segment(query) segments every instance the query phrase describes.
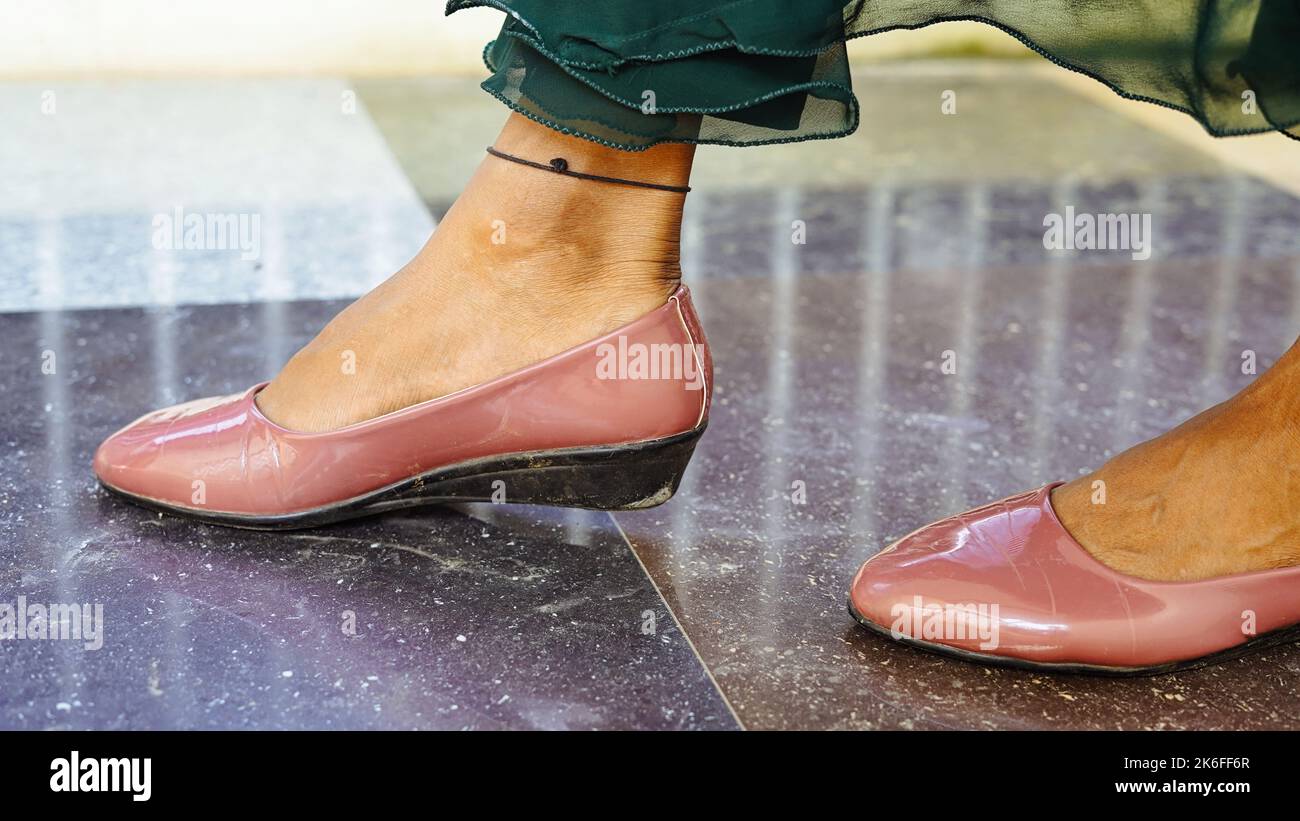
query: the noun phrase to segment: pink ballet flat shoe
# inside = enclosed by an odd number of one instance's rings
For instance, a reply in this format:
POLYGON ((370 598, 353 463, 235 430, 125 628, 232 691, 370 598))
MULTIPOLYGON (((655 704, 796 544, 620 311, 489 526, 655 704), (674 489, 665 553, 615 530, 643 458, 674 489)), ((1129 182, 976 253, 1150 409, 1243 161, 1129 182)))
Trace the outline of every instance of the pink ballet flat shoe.
POLYGON ((637 509, 661 504, 674 494, 708 418, 712 388, 711 358, 687 289, 683 286, 660 308, 604 336, 489 382, 325 434, 287 430, 264 417, 253 400, 265 382, 239 394, 195 401, 149 413, 109 437, 95 454, 94 469, 104 487, 139 504, 217 524, 260 529, 308 527, 400 508, 448 502, 489 501, 610 509, 637 509))
POLYGON ((850 590, 849 611, 865 627, 911 645, 975 661, 1058 671, 1126 675, 1159 674, 1226 660, 1254 649, 1300 639, 1300 567, 1262 571, 1188 582, 1149 581, 1120 573, 1095 560, 1063 527, 1051 506, 1051 485, 971 510, 917 530, 868 560, 856 574, 850 590))

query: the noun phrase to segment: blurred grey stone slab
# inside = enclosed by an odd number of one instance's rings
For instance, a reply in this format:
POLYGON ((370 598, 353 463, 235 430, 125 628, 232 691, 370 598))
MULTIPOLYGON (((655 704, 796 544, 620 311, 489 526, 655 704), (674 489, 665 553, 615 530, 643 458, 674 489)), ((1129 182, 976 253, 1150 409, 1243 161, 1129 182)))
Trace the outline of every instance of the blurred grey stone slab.
POLYGON ((351 87, 338 79, 214 79, 0 84, 1 172, 6 196, 0 198, 0 310, 346 297, 361 294, 405 263, 428 237, 431 220, 351 87), (198 218, 201 247, 166 247, 167 221, 176 222, 198 218), (208 229, 229 218, 243 221, 243 236, 208 229))

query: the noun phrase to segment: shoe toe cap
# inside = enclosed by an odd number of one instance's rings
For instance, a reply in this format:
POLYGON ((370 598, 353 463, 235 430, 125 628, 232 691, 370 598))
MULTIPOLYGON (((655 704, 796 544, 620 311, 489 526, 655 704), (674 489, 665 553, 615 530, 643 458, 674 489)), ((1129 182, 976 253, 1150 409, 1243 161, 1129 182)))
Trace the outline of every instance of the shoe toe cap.
POLYGON ((1060 627, 1051 616, 1050 592, 1038 585, 1039 578, 1027 579, 1021 566, 1024 552, 1042 526, 1042 507, 1028 493, 933 523, 899 540, 866 562, 855 575, 850 592, 851 607, 860 618, 897 639, 909 639, 979 653, 992 653, 1020 647, 1047 648, 1060 643, 1060 627))
POLYGON ((98 446, 93 459, 93 469, 100 482, 114 490, 175 505, 190 506, 197 489, 195 480, 211 481, 220 477, 211 462, 225 458, 225 449, 217 446, 223 430, 229 430, 229 412, 236 397, 225 396, 202 399, 156 410, 146 414, 109 436, 98 446))

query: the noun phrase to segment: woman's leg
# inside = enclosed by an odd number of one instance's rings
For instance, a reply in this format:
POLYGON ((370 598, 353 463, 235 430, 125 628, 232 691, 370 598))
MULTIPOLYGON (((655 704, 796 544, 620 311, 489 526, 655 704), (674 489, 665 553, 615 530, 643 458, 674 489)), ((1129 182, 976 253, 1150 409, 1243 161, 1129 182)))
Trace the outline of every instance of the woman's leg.
MULTIPOLYGON (((611 331, 665 303, 680 281, 679 244, 684 194, 570 178, 485 155, 480 167, 421 252, 399 272, 335 317, 257 397, 258 408, 273 421, 293 430, 326 432, 490 380, 611 331)), ((695 147, 668 143, 640 152, 621 151, 571 137, 512 113, 494 145, 503 152, 542 163, 563 156, 575 171, 676 186, 687 184, 695 147)))
POLYGON ((1251 648, 1294 640, 1300 620, 1300 419, 1300 343, 1240 394, 1153 440, 1125 451, 1091 474, 1068 483, 1023 492, 929 524, 877 552, 860 568, 850 587, 851 611, 868 628, 935 650, 990 662, 1114 674, 1162 673, 1233 657, 1251 648))
POLYGON ((1202 413, 1161 436, 1123 452, 1096 471, 1055 489, 1051 502, 1064 526, 1093 556, 1114 569, 1148 579, 1190 580, 1300 564, 1300 346, 1298 342, 1268 371, 1235 397, 1202 413))

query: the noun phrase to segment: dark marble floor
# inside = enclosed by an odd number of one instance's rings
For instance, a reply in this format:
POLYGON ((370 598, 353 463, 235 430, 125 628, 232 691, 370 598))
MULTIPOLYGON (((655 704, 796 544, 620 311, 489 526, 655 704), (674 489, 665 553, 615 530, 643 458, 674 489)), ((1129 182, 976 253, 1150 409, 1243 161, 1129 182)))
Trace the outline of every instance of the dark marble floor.
MULTIPOLYGON (((702 184, 688 203, 684 261, 717 361, 714 417, 678 497, 656 510, 614 515, 486 504, 410 513, 291 534, 259 534, 204 526, 141 511, 98 491, 87 466, 95 443, 116 427, 159 404, 240 389, 269 375, 343 303, 312 299, 82 310, 51 308, 0 313, 0 601, 102 602, 106 632, 102 649, 37 640, 0 642, 0 728, 286 727, 475 728, 1300 728, 1300 647, 1287 646, 1188 674, 1119 681, 985 668, 898 646, 857 629, 845 610, 846 585, 859 564, 891 539, 950 512, 1083 471, 1248 384, 1241 357, 1252 351, 1263 371, 1300 329, 1300 199, 1040 81, 922 75, 881 81, 874 93, 905 110, 934 87, 963 83, 963 119, 941 132, 917 126, 909 143, 887 122, 868 121, 846 142, 701 155, 702 184), (1042 217, 1072 204, 1080 212, 1150 212, 1154 226, 1153 253, 1044 251, 1042 217), (1054 115, 998 144, 987 137, 1044 109, 1054 115), (749 162, 752 176, 716 167, 749 162), (789 241, 799 220, 807 242, 789 241), (956 373, 938 366, 951 351, 956 373)), ((359 84, 377 129, 436 216, 465 169, 431 170, 440 155, 423 138, 480 145, 497 112, 459 86, 402 81, 359 84), (428 117, 428 100, 451 98, 450 111, 428 117), (469 133, 445 128, 452 115, 470 122, 469 133)), ((43 270, 71 270, 109 257, 68 222, 48 235, 75 248, 40 248, 43 270)), ((12 230, 50 217, 0 213, 12 230)), ((113 250, 148 238, 134 228, 113 250)))
POLYGON ((268 534, 202 526, 128 506, 100 491, 87 467, 95 444, 127 419, 177 394, 218 394, 271 368, 278 351, 294 349, 344 304, 311 303, 3 314, 5 410, 0 501, 0 586, 9 601, 99 603, 104 606, 104 641, 96 651, 65 642, 5 641, 0 726, 23 728, 735 728, 736 722, 608 514, 478 504, 287 534, 268 534), (55 374, 41 373, 43 351, 57 351, 55 374))
POLYGON ((987 668, 908 650, 860 630, 845 614, 845 587, 860 563, 895 538, 949 513, 1080 472, 1126 446, 1156 434, 1243 383, 1239 351, 1256 349, 1262 367, 1293 340, 1300 288, 1293 285, 1295 261, 1251 262, 1249 281, 1264 293, 1215 315, 1216 267, 1198 263, 1152 264, 1139 274, 1130 266, 1051 272, 1009 268, 939 272, 881 271, 868 276, 798 275, 798 279, 706 279, 697 287, 717 364, 717 405, 680 499, 659 509, 616 516, 746 728, 1056 728, 1300 727, 1300 646, 1293 645, 1200 671, 1148 679, 1102 679, 987 668), (944 375, 935 365, 944 349, 958 351, 958 374, 944 375), (1206 339, 1223 333, 1228 351, 1214 351, 1206 339), (1143 314, 1140 343, 1126 317, 1143 314), (936 282, 969 298, 935 293, 936 282))

